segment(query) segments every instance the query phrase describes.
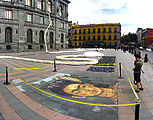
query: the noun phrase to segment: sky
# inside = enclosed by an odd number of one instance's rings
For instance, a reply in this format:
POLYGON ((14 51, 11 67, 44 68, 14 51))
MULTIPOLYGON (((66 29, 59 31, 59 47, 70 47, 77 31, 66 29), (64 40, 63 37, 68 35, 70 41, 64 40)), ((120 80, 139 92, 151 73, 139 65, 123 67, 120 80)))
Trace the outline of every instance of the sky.
POLYGON ((137 29, 138 28, 142 28, 144 29, 149 28, 153 28, 153 0, 68 0, 71 2, 68 7, 69 15, 68 20, 74 22, 72 23, 77 23, 77 21, 80 25, 93 24, 113 23, 120 23, 121 25, 121 34, 124 35, 130 33, 128 32, 135 33, 136 33, 137 29))

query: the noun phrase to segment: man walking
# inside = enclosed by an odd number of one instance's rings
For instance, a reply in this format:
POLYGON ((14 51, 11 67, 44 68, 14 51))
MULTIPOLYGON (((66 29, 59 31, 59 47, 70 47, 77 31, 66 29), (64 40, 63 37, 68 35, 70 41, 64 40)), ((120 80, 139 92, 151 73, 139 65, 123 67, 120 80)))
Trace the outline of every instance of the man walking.
POLYGON ((137 90, 134 91, 138 92, 140 91, 138 90, 142 90, 143 92, 143 88, 141 79, 140 75, 141 77, 141 70, 143 63, 141 59, 141 56, 139 54, 135 56, 136 58, 136 62, 137 60, 134 70, 133 68, 134 72, 134 79, 136 82, 137 86, 137 90), (141 88, 138 87, 141 86, 141 88))

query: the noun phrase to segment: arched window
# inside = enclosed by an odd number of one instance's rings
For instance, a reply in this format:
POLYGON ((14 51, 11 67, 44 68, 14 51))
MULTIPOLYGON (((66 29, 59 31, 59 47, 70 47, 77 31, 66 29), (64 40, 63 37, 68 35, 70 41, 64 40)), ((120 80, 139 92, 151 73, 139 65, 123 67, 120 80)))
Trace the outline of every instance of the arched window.
POLYGON ((49 39, 50 39, 50 43, 53 44, 53 32, 50 32, 49 39))
POLYGON ((27 31, 27 42, 33 43, 31 42, 33 42, 32 31, 33 30, 29 29, 27 31))
POLYGON ((64 36, 62 32, 61 37, 61 43, 64 43, 64 36))
POLYGON ((61 5, 59 8, 59 15, 62 16, 63 16, 63 9, 61 5))
POLYGON ((41 30, 39 33, 39 43, 44 43, 44 31, 41 30))
POLYGON ((48 11, 51 12, 52 12, 52 2, 49 2, 48 0, 48 11))
POLYGON ((8 27, 5 29, 5 42, 12 42, 12 28, 8 27))

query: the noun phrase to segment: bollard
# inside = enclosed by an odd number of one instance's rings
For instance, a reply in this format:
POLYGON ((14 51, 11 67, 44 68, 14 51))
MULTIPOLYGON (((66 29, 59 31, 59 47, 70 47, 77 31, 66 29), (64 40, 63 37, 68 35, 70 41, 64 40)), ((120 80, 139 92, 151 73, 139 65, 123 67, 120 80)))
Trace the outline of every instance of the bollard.
POLYGON ((121 63, 119 63, 120 74, 119 79, 123 79, 123 77, 121 75, 121 63))
POLYGON ((136 54, 136 49, 134 52, 134 56, 136 56, 137 52, 136 54))
POLYGON ((148 55, 146 54, 145 53, 144 62, 148 62, 148 55))
POLYGON ((131 54, 133 54, 133 48, 131 51, 131 54))
POLYGON ((53 72, 57 72, 56 67, 56 57, 54 60, 54 68, 53 72))
POLYGON ((135 108, 135 120, 139 120, 139 113, 140 107, 140 100, 136 100, 136 104, 137 103, 139 103, 139 104, 136 105, 135 108))
POLYGON ((8 81, 8 67, 6 67, 6 82, 3 84, 8 85, 11 83, 9 82, 8 81))

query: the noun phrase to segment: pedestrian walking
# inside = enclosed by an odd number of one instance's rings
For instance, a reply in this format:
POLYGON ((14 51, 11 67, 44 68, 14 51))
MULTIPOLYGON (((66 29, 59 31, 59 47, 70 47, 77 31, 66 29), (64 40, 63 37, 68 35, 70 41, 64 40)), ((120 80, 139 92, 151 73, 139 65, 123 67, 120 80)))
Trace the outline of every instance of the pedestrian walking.
POLYGON ((135 56, 136 60, 134 62, 135 67, 133 68, 134 72, 134 81, 136 81, 137 89, 134 91, 139 92, 139 90, 142 90, 143 92, 143 87, 141 79, 141 70, 143 72, 141 68, 142 68, 143 63, 141 59, 141 57, 139 54, 135 56), (138 87, 141 86, 141 88, 138 87))

